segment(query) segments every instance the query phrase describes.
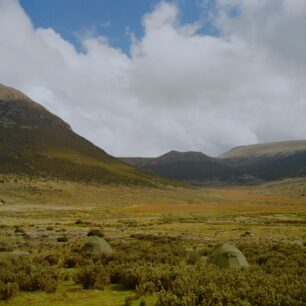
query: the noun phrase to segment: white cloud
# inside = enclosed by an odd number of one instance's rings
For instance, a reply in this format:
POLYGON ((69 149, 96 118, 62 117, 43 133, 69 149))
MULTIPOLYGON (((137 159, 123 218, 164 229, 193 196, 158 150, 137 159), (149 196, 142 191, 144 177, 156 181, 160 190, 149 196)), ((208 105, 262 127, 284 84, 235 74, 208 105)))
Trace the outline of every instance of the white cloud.
POLYGON ((35 29, 17 0, 0 0, 0 82, 20 89, 65 119, 77 132, 91 140, 112 154, 120 156, 145 155, 154 156, 172 149, 202 151, 209 154, 218 154, 232 146, 265 141, 305 138, 306 132, 305 118, 306 112, 306 34, 306 1, 299 0, 217 0, 217 15, 213 19, 221 34, 219 38, 197 34, 198 23, 181 25, 178 18, 179 10, 174 4, 160 3, 153 12, 144 16, 143 23, 145 34, 140 40, 133 40, 131 58, 109 45, 107 38, 84 34, 80 39, 85 52, 79 54, 73 46, 52 29, 35 29), (236 14, 232 14, 234 6, 236 14))

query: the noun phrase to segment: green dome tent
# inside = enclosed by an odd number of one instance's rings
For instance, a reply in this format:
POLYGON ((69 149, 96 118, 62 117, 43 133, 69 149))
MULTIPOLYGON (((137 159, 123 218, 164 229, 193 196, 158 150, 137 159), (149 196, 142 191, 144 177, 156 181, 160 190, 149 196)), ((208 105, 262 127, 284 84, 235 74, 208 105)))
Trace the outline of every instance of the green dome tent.
POLYGON ((212 264, 214 264, 221 268, 235 268, 248 267, 249 265, 245 257, 241 251, 232 245, 226 243, 224 244, 220 244, 215 247, 210 254, 207 260, 207 263, 212 264))
POLYGON ((111 247, 108 243, 108 242, 103 239, 96 236, 89 238, 88 242, 86 242, 82 248, 82 252, 85 253, 100 254, 104 254, 109 255, 113 253, 113 251, 111 247))

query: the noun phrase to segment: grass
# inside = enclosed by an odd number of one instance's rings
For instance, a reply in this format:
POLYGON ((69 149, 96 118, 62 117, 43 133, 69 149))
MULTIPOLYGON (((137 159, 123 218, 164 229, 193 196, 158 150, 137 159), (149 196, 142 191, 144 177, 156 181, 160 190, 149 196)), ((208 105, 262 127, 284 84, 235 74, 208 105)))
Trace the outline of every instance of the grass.
MULTIPOLYGON (((306 248, 306 200, 303 194, 306 189, 306 179, 294 179, 257 186, 207 187, 196 188, 168 187, 163 189, 140 187, 114 186, 105 186, 90 184, 74 183, 60 180, 30 179, 26 177, 4 176, 0 178, 0 243, 0 259, 10 254, 30 253, 31 258, 42 257, 52 254, 59 254, 60 259, 56 269, 63 273, 63 258, 69 255, 72 249, 80 246, 86 241, 89 230, 94 229, 100 230, 118 253, 125 246, 150 248, 155 246, 154 239, 166 237, 165 244, 157 244, 161 249, 157 256, 174 247, 168 240, 174 239, 184 254, 192 251, 200 253, 218 243, 225 241, 251 248, 257 244, 263 246, 276 245, 295 246, 306 248), (67 242, 58 242, 59 237, 67 237, 67 242), (16 228, 21 228, 22 232, 16 232, 16 228)), ((126 289, 118 285, 109 285, 103 290, 84 290, 71 279, 58 281, 58 287, 55 293, 17 291, 17 295, 8 301, 0 303, 4 305, 124 305, 126 297, 135 295, 135 291, 126 289)), ((149 294, 146 298, 146 305, 155 305, 157 297, 149 294)), ((133 306, 139 305, 141 299, 132 302, 133 306)), ((205 262, 205 256, 200 262, 205 262)))
POLYGON ((260 144, 250 145, 238 147, 231 150, 221 155, 223 159, 224 158, 239 157, 251 157, 263 155, 276 155, 280 152, 284 155, 289 153, 293 153, 299 151, 304 151, 306 143, 305 141, 286 141, 282 142, 266 143, 260 144))
MULTIPOLYGON (((83 290, 80 285, 76 285, 71 281, 69 282, 60 282, 56 292, 55 293, 35 292, 21 292, 12 300, 0 302, 0 305, 17 306, 22 306, 26 305, 37 306, 45 305, 52 306, 57 306, 61 305, 70 306, 76 306, 74 305, 83 306, 95 305, 104 306, 113 306, 124 305, 126 297, 130 296, 134 293, 117 285, 111 285, 102 290, 83 290)), ((155 302, 155 297, 147 297, 145 300, 148 306, 153 306, 155 302)), ((132 306, 138 306, 140 299, 133 301, 132 306)))
POLYGON ((214 213, 235 212, 267 212, 304 211, 306 199, 303 193, 306 188, 306 180, 293 180, 271 185, 271 183, 257 187, 242 187, 238 186, 228 187, 206 187, 200 188, 166 187, 158 189, 144 187, 112 186, 107 186, 55 180, 41 179, 30 179, 26 177, 8 176, 2 176, 0 180, 0 197, 6 204, 5 209, 9 208, 8 204, 13 205, 33 205, 54 208, 61 206, 71 207, 79 209, 86 208, 102 210, 124 208, 126 212, 137 213, 173 213, 210 212, 214 213))
MULTIPOLYGON (((107 162, 95 159, 90 156, 80 152, 67 149, 65 150, 57 151, 55 150, 51 151, 41 152, 49 158, 55 158, 63 160, 67 160, 76 164, 83 166, 91 166, 105 169, 116 174, 124 176, 127 172, 130 178, 135 178, 135 179, 139 178, 140 172, 134 168, 127 164, 110 158, 107 162)), ((144 176, 148 181, 153 178, 148 175, 143 174, 143 178, 144 176)))

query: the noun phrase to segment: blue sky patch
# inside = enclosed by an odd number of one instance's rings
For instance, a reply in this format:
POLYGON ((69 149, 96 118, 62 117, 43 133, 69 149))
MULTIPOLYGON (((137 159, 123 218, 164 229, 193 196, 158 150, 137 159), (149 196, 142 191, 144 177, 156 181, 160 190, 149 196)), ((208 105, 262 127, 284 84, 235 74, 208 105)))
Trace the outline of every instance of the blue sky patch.
MULTIPOLYGON (((95 36, 104 36, 108 38, 109 44, 113 47, 122 49, 127 54, 129 54, 131 41, 129 33, 133 33, 139 40, 143 35, 142 18, 146 14, 152 11, 161 2, 156 0, 89 0, 43 0, 20 0, 21 4, 31 19, 35 27, 52 28, 57 32, 65 39, 71 42, 80 52, 81 48, 77 35, 84 33, 95 36)), ((211 0, 207 1, 193 0, 166 1, 178 5, 180 13, 180 21, 182 24, 189 23, 200 22, 202 26, 198 33, 209 35, 217 36, 218 32, 211 22, 211 15, 215 14, 216 10, 215 2, 211 0)))

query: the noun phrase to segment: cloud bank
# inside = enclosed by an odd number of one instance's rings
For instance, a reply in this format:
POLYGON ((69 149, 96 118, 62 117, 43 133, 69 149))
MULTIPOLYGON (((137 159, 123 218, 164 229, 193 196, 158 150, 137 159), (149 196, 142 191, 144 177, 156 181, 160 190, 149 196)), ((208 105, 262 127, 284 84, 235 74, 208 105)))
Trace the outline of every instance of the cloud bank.
POLYGON ((306 138, 306 1, 299 0, 216 0, 216 10, 211 21, 220 33, 218 37, 206 36, 198 32, 198 24, 181 24, 179 18, 179 8, 174 4, 162 2, 151 12, 143 17, 144 36, 139 40, 133 40, 131 47, 131 57, 119 50, 111 47, 105 37, 81 36, 81 42, 84 52, 77 52, 73 45, 64 39, 52 29, 35 28, 17 0, 0 0, 0 82, 21 90, 69 123, 75 131, 89 139, 110 153, 117 156, 156 156, 172 149, 201 151, 211 155, 216 155, 236 145, 282 140, 306 138))

